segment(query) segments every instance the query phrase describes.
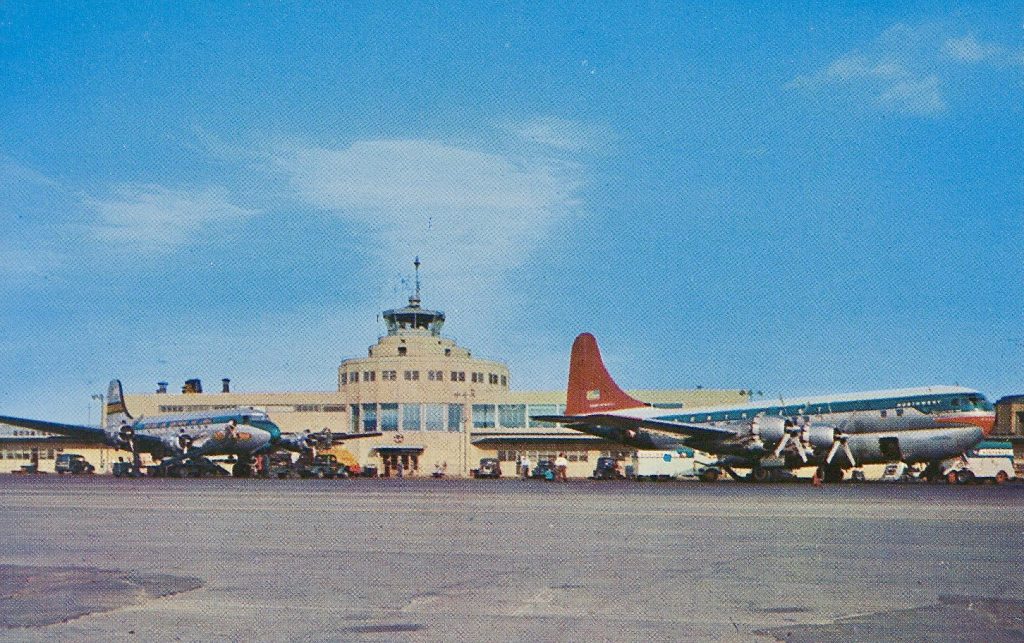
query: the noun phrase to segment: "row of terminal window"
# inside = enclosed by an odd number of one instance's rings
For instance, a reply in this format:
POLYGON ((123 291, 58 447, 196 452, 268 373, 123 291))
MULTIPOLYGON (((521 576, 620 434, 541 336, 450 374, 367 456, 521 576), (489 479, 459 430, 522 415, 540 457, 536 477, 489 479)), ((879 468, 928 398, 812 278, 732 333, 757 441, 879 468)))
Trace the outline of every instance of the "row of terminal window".
MULTIPOLYGON (((491 373, 470 372, 470 383, 497 385, 508 387, 508 376, 491 373)), ((361 382, 376 382, 376 371, 352 371, 341 373, 340 382, 341 386, 361 382)), ((427 370, 427 380, 441 382, 446 378, 443 370, 427 370)), ((449 382, 466 382, 466 371, 451 371, 449 375, 449 382)), ((420 381, 420 370, 405 370, 402 377, 406 381, 420 381)), ((383 370, 381 374, 381 381, 397 381, 397 370, 383 370)))
MULTIPOLYGON (((6 450, 0 451, 0 459, 17 460, 30 460, 32 456, 30 449, 17 449, 13 450, 6 450)), ((56 456, 62 454, 64 449, 48 449, 44 450, 40 449, 38 452, 40 460, 54 460, 56 456)))
POLYGON ((506 450, 499 450, 497 453, 497 460, 504 462, 518 462, 521 456, 526 455, 530 460, 531 466, 536 466, 539 461, 544 460, 554 461, 557 457, 558 453, 564 453, 566 458, 570 462, 588 462, 588 451, 562 451, 558 452, 544 451, 528 451, 506 450))
MULTIPOLYGON (((464 430, 464 406, 460 404, 435 404, 364 403, 349 405, 350 432, 429 431, 439 431, 458 432, 464 430)), ((470 408, 473 429, 507 429, 552 428, 556 424, 529 419, 531 415, 557 415, 564 412, 564 405, 554 404, 473 404, 470 408)))

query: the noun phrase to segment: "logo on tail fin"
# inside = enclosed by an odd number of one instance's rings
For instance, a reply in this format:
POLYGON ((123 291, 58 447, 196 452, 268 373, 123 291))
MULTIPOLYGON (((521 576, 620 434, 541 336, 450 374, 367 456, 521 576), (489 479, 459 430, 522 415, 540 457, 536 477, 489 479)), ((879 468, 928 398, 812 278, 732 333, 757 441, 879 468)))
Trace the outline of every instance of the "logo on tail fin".
POLYGON ((603 363, 596 339, 589 332, 578 335, 573 345, 570 360, 566 415, 576 415, 648 406, 622 391, 608 373, 603 363))
POLYGON ((116 379, 110 382, 107 393, 106 414, 106 418, 105 425, 108 430, 116 430, 123 422, 133 419, 125 406, 122 385, 120 381, 116 379))

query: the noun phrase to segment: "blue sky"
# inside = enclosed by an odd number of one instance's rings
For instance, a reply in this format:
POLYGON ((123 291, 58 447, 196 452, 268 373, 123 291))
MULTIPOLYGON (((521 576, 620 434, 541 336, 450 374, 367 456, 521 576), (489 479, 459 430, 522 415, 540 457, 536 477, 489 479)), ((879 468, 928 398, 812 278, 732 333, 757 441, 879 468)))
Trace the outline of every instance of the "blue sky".
POLYGON ((571 341, 581 330, 596 333, 612 372, 626 388, 753 387, 771 396, 959 382, 998 397, 1024 391, 1024 304, 1024 10, 1010 2, 973 11, 958 3, 871 3, 797 8, 741 3, 537 7, 533 3, 497 5, 261 4, 217 2, 135 7, 4 3, 0 17, 0 412, 77 421, 97 418, 89 397, 117 375, 130 391, 151 391, 159 380, 232 378, 238 391, 332 390, 341 359, 362 355, 383 331, 377 313, 406 301, 414 256, 422 258, 424 302, 448 313, 447 333, 479 354, 508 362, 516 389, 562 389, 571 341))

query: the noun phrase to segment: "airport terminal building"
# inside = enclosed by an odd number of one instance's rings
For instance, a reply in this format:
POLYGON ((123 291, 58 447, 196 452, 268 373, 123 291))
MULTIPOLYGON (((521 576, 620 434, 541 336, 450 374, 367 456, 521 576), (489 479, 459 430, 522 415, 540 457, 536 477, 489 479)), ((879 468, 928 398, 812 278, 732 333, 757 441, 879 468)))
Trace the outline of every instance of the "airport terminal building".
MULTIPOLYGON (((136 416, 243 406, 262 407, 285 432, 317 431, 326 428, 337 433, 382 433, 378 436, 349 440, 345 446, 365 465, 376 466, 383 475, 394 475, 400 464, 405 475, 428 476, 436 465, 446 465, 448 475, 467 476, 486 456, 500 459, 504 475, 514 475, 517 456, 527 453, 533 462, 564 452, 570 462, 570 476, 589 476, 600 453, 621 450, 621 446, 554 425, 529 419, 531 415, 563 413, 565 406, 565 391, 516 391, 511 388, 512 377, 506 363, 474 357, 471 351, 443 335, 444 312, 422 308, 418 288, 405 307, 383 311, 386 332, 363 356, 342 360, 337 372, 337 391, 317 392, 249 393, 230 391, 226 381, 219 392, 170 394, 162 383, 157 393, 126 395, 127 408, 136 416)), ((746 390, 632 390, 634 397, 655 404, 673 408, 746 402, 746 390)))
MULTIPOLYGON (((512 377, 506 363, 474 357, 469 349, 442 335, 445 313, 421 307, 418 280, 415 293, 404 307, 382 312, 386 333, 370 346, 366 356, 343 359, 337 371, 337 390, 318 392, 232 392, 226 378, 218 392, 205 392, 193 382, 179 393, 168 392, 168 383, 160 382, 155 393, 125 395, 126 406, 134 417, 251 406, 263 409, 286 434, 329 429, 335 433, 382 433, 344 443, 363 466, 376 466, 381 475, 394 475, 401 465, 404 475, 427 476, 440 464, 448 475, 468 476, 484 457, 500 459, 503 476, 515 475, 517 457, 527 454, 533 463, 565 452, 571 477, 589 476, 600 454, 620 454, 624 447, 549 423, 531 420, 531 416, 564 413, 566 391, 516 391, 511 388, 512 377)), ((123 454, 13 427, 1 436, 0 471, 15 471, 28 462, 35 448, 40 455, 40 469, 53 470, 46 462, 66 450, 84 454, 102 473, 123 454)), ((743 403, 750 398, 747 390, 633 390, 629 394, 646 402, 671 408, 743 403)))

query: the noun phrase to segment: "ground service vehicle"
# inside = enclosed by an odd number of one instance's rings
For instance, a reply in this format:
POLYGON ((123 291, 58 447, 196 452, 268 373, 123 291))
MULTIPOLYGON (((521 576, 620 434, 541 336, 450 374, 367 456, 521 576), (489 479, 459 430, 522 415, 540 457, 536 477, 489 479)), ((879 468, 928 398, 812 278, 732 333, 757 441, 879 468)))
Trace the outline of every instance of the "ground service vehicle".
POLYGON ((230 475, 228 471, 214 462, 208 459, 181 460, 176 458, 167 458, 160 463, 146 467, 147 474, 152 477, 173 477, 182 478, 189 477, 193 478, 226 476, 230 475))
POLYGON ((312 461, 302 467, 299 471, 300 478, 326 478, 347 477, 347 472, 345 466, 339 463, 335 455, 331 454, 322 454, 314 457, 312 461))
POLYGON ((944 463, 943 472, 947 482, 963 484, 990 480, 997 484, 1001 484, 1015 478, 1015 473, 1013 449, 1011 442, 991 441, 986 440, 969 450, 962 457, 949 459, 944 463))
POLYGON ((494 458, 482 458, 478 469, 473 470, 473 477, 480 478, 500 478, 501 476, 500 462, 494 458))
POLYGON ((617 460, 613 457, 599 457, 595 468, 592 477, 597 480, 608 480, 621 479, 625 477, 620 468, 617 460))
POLYGON ((541 459, 530 473, 530 477, 534 479, 542 479, 550 481, 554 481, 556 469, 553 460, 541 459))
POLYGON ((95 472, 95 467, 85 460, 84 456, 77 454, 61 454, 56 458, 55 465, 55 471, 59 474, 69 473, 74 474, 91 474, 95 472))

